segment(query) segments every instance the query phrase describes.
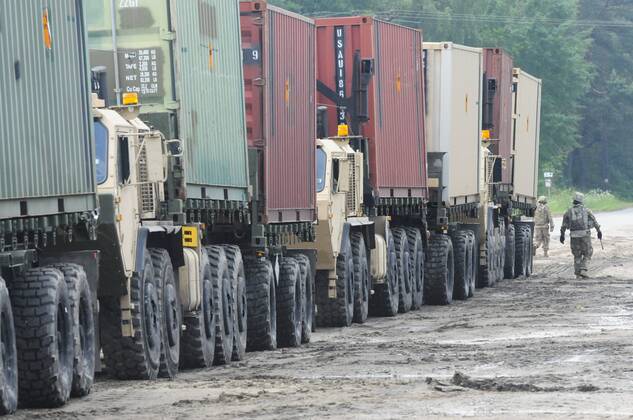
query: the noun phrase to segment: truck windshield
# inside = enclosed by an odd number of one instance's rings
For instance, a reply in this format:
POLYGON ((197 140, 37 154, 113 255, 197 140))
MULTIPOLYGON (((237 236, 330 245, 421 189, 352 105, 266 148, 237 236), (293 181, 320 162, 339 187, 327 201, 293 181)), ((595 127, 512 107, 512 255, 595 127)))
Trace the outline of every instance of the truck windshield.
POLYGON ((325 152, 321 148, 317 148, 316 153, 316 161, 317 177, 316 176, 317 185, 316 186, 317 192, 321 192, 324 190, 326 181, 326 171, 327 157, 325 152))
POLYGON ((95 121, 94 126, 95 145, 96 153, 96 180, 98 185, 102 184, 107 180, 108 174, 108 129, 99 121, 95 121))

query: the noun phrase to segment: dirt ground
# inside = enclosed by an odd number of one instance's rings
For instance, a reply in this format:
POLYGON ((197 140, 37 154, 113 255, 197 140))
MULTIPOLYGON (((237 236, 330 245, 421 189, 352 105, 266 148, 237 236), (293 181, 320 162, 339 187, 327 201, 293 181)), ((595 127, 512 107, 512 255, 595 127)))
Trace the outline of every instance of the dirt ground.
POLYGON ((141 382, 122 382, 100 378, 91 395, 81 400, 74 400, 61 410, 20 411, 16 417, 132 419, 183 418, 264 418, 448 418, 464 416, 494 418, 633 418, 633 209, 616 213, 597 215, 605 234, 605 250, 594 240, 595 253, 590 280, 575 280, 569 248, 558 243, 558 226, 552 237, 553 251, 550 259, 537 258, 533 278, 504 282, 493 289, 479 290, 475 298, 446 307, 430 307, 392 319, 372 319, 366 324, 344 329, 321 330, 314 335, 312 343, 302 348, 249 354, 246 361, 226 367, 182 373, 175 381, 141 382))

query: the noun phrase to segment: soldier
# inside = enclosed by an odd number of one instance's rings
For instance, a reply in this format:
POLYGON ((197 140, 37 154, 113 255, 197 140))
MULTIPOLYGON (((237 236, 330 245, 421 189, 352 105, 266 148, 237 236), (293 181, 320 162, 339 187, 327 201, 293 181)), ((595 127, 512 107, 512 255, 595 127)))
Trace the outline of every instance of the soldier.
POLYGON ((536 255, 536 250, 542 246, 544 251, 544 257, 548 257, 550 238, 550 233, 553 232, 555 227, 551 212, 547 204, 547 199, 545 196, 541 196, 538 201, 538 203, 534 218, 535 226, 535 241, 533 250, 533 254, 536 255))
POLYGON ((574 267, 577 278, 588 278, 588 268, 593 252, 591 237, 591 229, 596 228, 598 239, 602 240, 602 234, 600 226, 592 212, 584 206, 584 195, 577 192, 574 197, 573 206, 565 213, 561 230, 560 242, 564 244, 565 240, 565 230, 570 229, 571 244, 571 248, 574 258, 574 267))

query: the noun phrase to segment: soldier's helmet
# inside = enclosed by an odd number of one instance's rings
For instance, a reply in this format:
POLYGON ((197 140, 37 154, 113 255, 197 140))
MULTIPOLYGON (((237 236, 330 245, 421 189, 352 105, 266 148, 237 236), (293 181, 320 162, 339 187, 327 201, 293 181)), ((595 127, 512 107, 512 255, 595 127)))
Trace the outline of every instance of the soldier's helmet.
POLYGON ((576 202, 582 204, 584 203, 584 194, 580 193, 581 192, 576 192, 574 195, 574 202, 576 202))
POLYGON ((539 203, 546 204, 547 202, 547 198, 548 197, 543 196, 539 197, 538 201, 539 203))

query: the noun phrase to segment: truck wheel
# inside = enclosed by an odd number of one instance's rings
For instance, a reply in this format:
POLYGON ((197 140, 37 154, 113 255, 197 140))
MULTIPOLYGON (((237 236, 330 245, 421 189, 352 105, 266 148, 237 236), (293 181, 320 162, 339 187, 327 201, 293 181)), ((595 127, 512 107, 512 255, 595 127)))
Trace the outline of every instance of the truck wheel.
POLYGON ((302 317, 304 312, 303 301, 303 293, 301 289, 301 283, 300 268, 298 262, 293 258, 286 257, 281 259, 279 284, 277 291, 277 311, 278 345, 281 347, 299 347, 301 343, 302 333, 302 317))
POLYGON ((515 252, 516 248, 515 241, 516 241, 515 236, 516 234, 514 225, 510 224, 507 228, 506 233, 505 259, 504 270, 504 279, 513 279, 515 270, 515 252))
POLYGON ((105 297, 100 300, 100 322, 102 338, 101 342, 106 366, 113 376, 119 379, 138 379, 147 380, 156 378, 159 370, 161 353, 160 328, 161 321, 160 304, 158 290, 162 286, 154 276, 152 262, 148 252, 144 258, 144 269, 142 273, 134 273, 130 282, 130 301, 131 323, 134 328, 134 337, 123 337, 121 328, 122 324, 120 297, 105 297))
POLYGON ((106 366, 110 373, 118 379, 139 379, 146 380, 155 379, 158 375, 161 354, 160 327, 160 304, 158 290, 161 286, 153 274, 153 267, 149 253, 145 253, 144 262, 144 269, 142 273, 134 273, 130 282, 131 323, 134 328, 134 337, 123 337, 121 328, 122 324, 120 297, 105 297, 100 300, 100 322, 102 338, 101 342, 106 366))
POLYGON ((412 309, 415 310, 420 309, 424 301, 424 275, 425 265, 424 251, 420 229, 409 227, 404 229, 406 231, 409 244, 411 262, 412 284, 413 291, 412 302, 412 309))
POLYGON ((304 313, 302 319, 302 343, 310 343, 315 314, 314 307, 314 279, 310 260, 306 255, 298 254, 294 256, 300 267, 301 284, 303 296, 304 313))
POLYGON ((413 295, 413 286, 411 264, 411 260, 408 239, 406 232, 403 228, 398 227, 391 230, 394 237, 398 268, 399 278, 399 304, 398 311, 401 313, 405 313, 411 310, 413 295))
POLYGON ((526 237, 525 232, 522 226, 516 226, 515 247, 515 269, 514 278, 518 278, 526 275, 526 271, 528 259, 528 254, 531 254, 531 249, 528 249, 529 243, 526 237))
POLYGON ((247 292, 247 309, 248 313, 247 324, 247 351, 254 351, 273 350, 277 348, 277 334, 276 293, 272 266, 269 260, 250 258, 246 260, 247 292))
POLYGON ((469 229, 466 233, 469 240, 470 255, 471 259, 469 278, 468 285, 468 298, 473 297, 475 292, 476 287, 477 277, 479 266, 479 247, 477 239, 474 233, 469 229))
POLYGON ((320 326, 331 327, 346 327, 351 325, 353 319, 354 307, 354 266, 349 243, 345 248, 341 249, 337 261, 336 298, 330 299, 328 293, 328 280, 326 277, 324 287, 319 288, 317 294, 318 298, 317 324, 320 326))
POLYGON ((497 260, 497 248, 494 235, 487 234, 486 245, 486 265, 479 268, 479 281, 478 288, 492 287, 494 286, 496 277, 497 276, 496 271, 498 263, 497 260))
POLYGON ((432 305, 446 305, 452 302, 454 287, 454 261, 453 246, 450 239, 447 235, 435 234, 430 238, 426 261, 427 261, 427 267, 425 289, 426 302, 432 305))
MULTIPOLYGON (((526 252, 527 259, 526 266, 526 277, 531 277, 533 269, 533 264, 534 252, 526 252)), ((525 242, 530 250, 534 249, 533 248, 533 242, 532 231, 529 226, 523 226, 525 238, 525 242)))
POLYGON ((206 248, 211 268, 211 275, 213 290, 213 301, 215 302, 216 332, 216 341, 214 360, 214 364, 218 365, 222 365, 230 362, 232 358, 234 341, 234 327, 235 321, 233 309, 234 305, 233 301, 234 297, 227 258, 224 249, 220 246, 211 246, 206 248))
POLYGON ((398 313, 399 303, 399 280, 397 258, 394 239, 392 234, 390 234, 387 243, 387 274, 385 283, 374 285, 375 294, 370 297, 370 315, 392 317, 398 313))
POLYGON ((1 358, 2 379, 0 382, 0 415, 12 414, 16 411, 18 402, 18 368, 15 329, 14 324, 14 320, 8 291, 4 281, 0 276, 0 343, 2 350, 1 358))
POLYGON ((235 298, 233 311, 235 320, 234 325, 234 341, 232 359, 234 361, 239 361, 243 359, 246 351, 247 333, 247 308, 246 285, 244 266, 242 255, 239 247, 228 245, 224 247, 227 260, 235 298))
POLYGON ((353 232, 351 238, 353 262, 354 266, 354 312, 353 321, 361 324, 367 321, 369 306, 370 284, 370 277, 367 256, 367 251, 363 234, 360 232, 353 232))
POLYGON ((472 261, 470 242, 467 233, 463 231, 457 231, 451 236, 454 252, 454 285, 453 298, 459 300, 465 300, 469 297, 470 281, 469 275, 470 276, 472 261))
POLYGON ((20 404, 29 407, 53 408, 65 404, 70 397, 72 385, 74 352, 72 306, 66 283, 61 272, 51 268, 30 269, 23 277, 12 283, 11 294, 15 319, 18 362, 18 379, 20 404))
POLYGON ((198 312, 193 316, 184 318, 185 329, 182 334, 181 341, 181 356, 180 363, 183 367, 190 368, 199 368, 212 367, 215 353, 215 339, 217 319, 213 297, 212 272, 207 253, 203 251, 201 260, 202 268, 201 289, 202 293, 201 300, 201 306, 198 312))
POLYGON ((161 315, 160 319, 161 323, 161 357, 159 373, 162 377, 175 378, 179 370, 180 348, 180 338, 182 327, 182 312, 174 272, 169 253, 164 249, 150 249, 149 252, 152 260, 154 275, 163 287, 158 289, 159 295, 161 315))
POLYGON ((70 298, 73 320, 73 336, 74 346, 73 375, 71 397, 82 397, 89 394, 94 381, 95 365, 95 328, 92 296, 84 269, 78 264, 56 264, 49 267, 59 270, 64 276, 70 298))

